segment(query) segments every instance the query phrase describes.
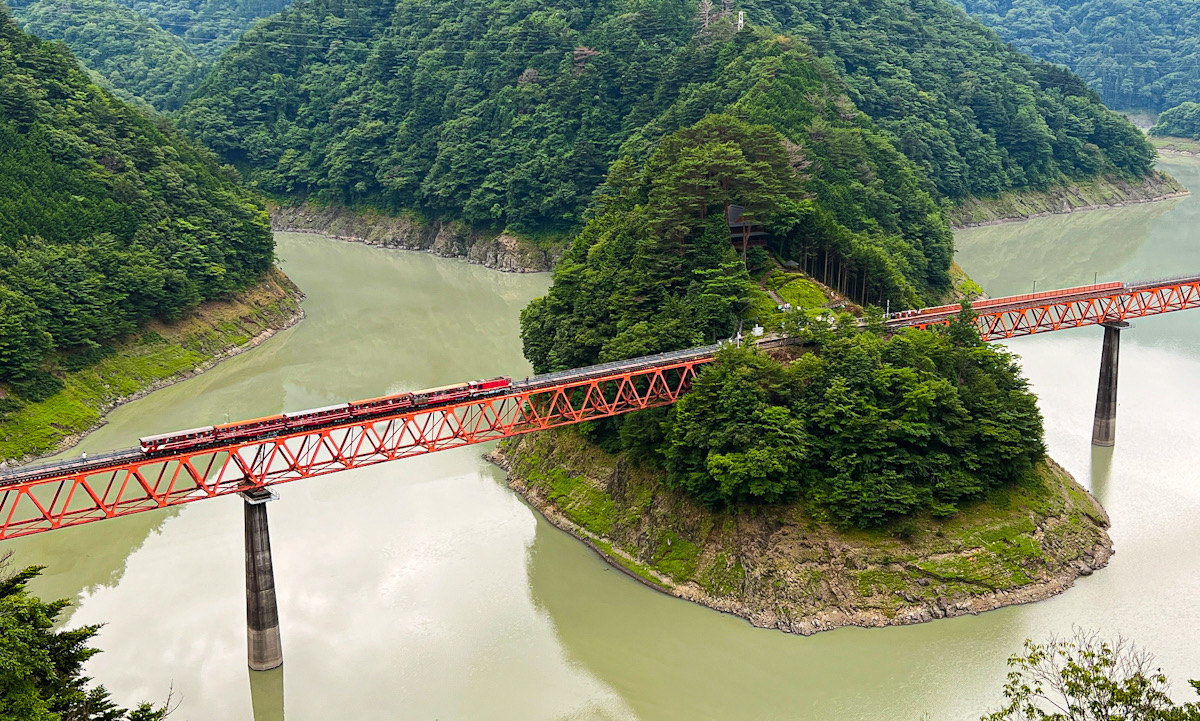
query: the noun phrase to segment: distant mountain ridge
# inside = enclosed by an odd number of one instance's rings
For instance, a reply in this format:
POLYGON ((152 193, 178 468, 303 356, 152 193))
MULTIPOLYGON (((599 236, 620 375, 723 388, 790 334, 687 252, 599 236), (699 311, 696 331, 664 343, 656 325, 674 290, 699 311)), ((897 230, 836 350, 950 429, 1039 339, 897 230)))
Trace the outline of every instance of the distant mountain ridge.
POLYGON ((1039 58, 1068 67, 1099 93, 1105 104, 1118 109, 1158 112, 1189 101, 1200 102, 1200 5, 1200 0, 1141 0, 1132 3, 1119 0, 955 0, 1018 49, 1039 58))
POLYGON ((95 80, 128 101, 143 102, 161 112, 176 112, 204 77, 214 59, 257 20, 285 8, 288 0, 117 0, 10 0, 10 7, 25 31, 47 40, 62 40, 93 74, 95 80))

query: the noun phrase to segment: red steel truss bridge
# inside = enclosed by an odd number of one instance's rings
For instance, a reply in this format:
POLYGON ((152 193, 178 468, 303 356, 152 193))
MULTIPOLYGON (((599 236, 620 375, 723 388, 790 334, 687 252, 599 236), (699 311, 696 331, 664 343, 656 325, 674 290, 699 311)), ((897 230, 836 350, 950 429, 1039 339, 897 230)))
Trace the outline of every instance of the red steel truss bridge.
MULTIPOLYGON (((227 442, 213 442, 182 450, 146 453, 141 447, 0 473, 0 541, 33 534, 303 479, 427 453, 480 443, 674 403, 690 386, 700 367, 713 359, 721 344, 531 377, 455 401, 426 403, 369 418, 343 419, 298 430, 273 430, 227 442)), ((1108 283, 985 300, 974 304, 977 325, 985 341, 1090 325, 1118 323, 1135 318, 1200 307, 1199 275, 1130 284, 1108 283)), ((945 325, 961 311, 954 305, 891 314, 886 322, 891 329, 945 325)), ((787 345, 788 339, 759 341, 760 347, 787 345)))

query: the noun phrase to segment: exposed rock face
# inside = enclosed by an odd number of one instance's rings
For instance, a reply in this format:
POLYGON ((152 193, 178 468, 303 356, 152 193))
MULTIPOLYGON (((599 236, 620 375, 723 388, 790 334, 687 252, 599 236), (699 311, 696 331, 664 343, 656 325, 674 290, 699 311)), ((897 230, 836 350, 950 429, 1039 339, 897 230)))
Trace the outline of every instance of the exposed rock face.
POLYGON ((427 251, 440 256, 460 258, 498 270, 512 272, 541 272, 551 270, 558 254, 556 250, 547 250, 529 241, 506 234, 495 235, 476 231, 461 223, 436 221, 426 224, 404 216, 391 216, 371 211, 359 212, 336 206, 326 206, 304 203, 297 206, 275 206, 271 208, 272 228, 277 231, 318 233, 339 239, 355 241, 377 246, 427 251))
POLYGON ((658 472, 603 452, 566 430, 528 435, 490 457, 509 470, 509 485, 557 526, 579 538, 618 567, 663 592, 745 618, 755 625, 804 635, 847 625, 871 627, 917 623, 1045 599, 1069 588, 1076 579, 1106 565, 1112 552, 1107 515, 1096 501, 1051 460, 1043 464, 1035 481, 942 521, 923 519, 911 526, 906 540, 886 532, 841 532, 812 518, 800 504, 714 513, 664 485, 658 472))
POLYGON ((972 198, 948 210, 946 215, 953 228, 958 229, 1088 210, 1120 207, 1186 196, 1190 192, 1171 176, 1160 171, 1154 171, 1146 178, 1132 181, 1124 178, 1104 177, 1095 180, 1054 187, 1045 191, 1026 191, 1006 193, 996 198, 972 198))

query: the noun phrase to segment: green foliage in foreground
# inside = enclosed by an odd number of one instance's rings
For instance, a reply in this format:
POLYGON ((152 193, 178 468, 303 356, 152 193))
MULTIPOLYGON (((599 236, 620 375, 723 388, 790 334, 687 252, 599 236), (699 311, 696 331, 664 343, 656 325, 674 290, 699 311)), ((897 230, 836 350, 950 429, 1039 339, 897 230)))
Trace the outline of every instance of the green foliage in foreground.
POLYGON ((1150 133, 1156 136, 1169 136, 1200 140, 1200 103, 1192 102, 1185 102, 1164 112, 1159 116, 1155 125, 1151 128, 1150 133))
POLYGON ((25 31, 41 38, 64 41, 75 56, 105 84, 127 100, 141 99, 161 112, 176 111, 203 77, 207 69, 182 40, 141 15, 111 0, 71 0, 69 13, 58 0, 38 0, 30 4, 12 3, 11 8, 25 31))
MULTIPOLYGON (((1023 653, 1013 655, 1007 663, 1011 669, 1004 690, 1006 702, 1003 708, 983 717, 983 721, 1200 721, 1200 705, 1194 702, 1178 705, 1167 695, 1168 681, 1162 671, 1154 666, 1153 657, 1124 640, 1106 641, 1094 632, 1077 631, 1069 638, 1052 637, 1042 644, 1027 639, 1023 653)), ((1190 681, 1193 688, 1200 692, 1200 681, 1190 681)))
POLYGON ((1200 61, 1200 0, 1139 0, 1135 3, 1118 0, 955 0, 1015 47, 1036 57, 1068 67, 1097 92, 1105 103, 1113 108, 1157 111, 1200 97, 1200 75, 1195 70, 1200 61))
POLYGON ((166 121, 154 120, 94 85, 62 45, 38 41, 20 31, 0 5, 0 381, 33 390, 24 394, 32 400, 45 395, 41 363, 52 350, 84 351, 135 330, 141 322, 155 317, 173 319, 205 300, 227 296, 259 278, 271 264, 274 246, 267 215, 260 202, 208 154, 182 139, 166 121))
POLYGON ((40 573, 41 567, 31 567, 14 574, 8 572, 5 564, 0 564, 0 721, 159 721, 166 717, 166 710, 143 704, 131 711, 116 707, 103 686, 91 685, 91 679, 83 675, 83 663, 100 651, 87 645, 99 630, 99 626, 88 626, 71 630, 55 630, 56 619, 70 602, 63 600, 46 603, 26 591, 27 584, 40 573))
POLYGON ((671 483, 684 488, 710 506, 780 502, 802 497, 842 526, 877 527, 902 517, 930 510, 935 515, 952 515, 959 504, 1026 477, 1044 454, 1042 423, 1035 401, 1011 354, 980 342, 971 325, 960 321, 949 331, 906 331, 889 338, 853 330, 836 334, 824 322, 796 313, 802 337, 811 340, 811 350, 786 367, 756 350, 731 348, 721 351, 716 362, 705 368, 665 422, 662 453, 671 483))

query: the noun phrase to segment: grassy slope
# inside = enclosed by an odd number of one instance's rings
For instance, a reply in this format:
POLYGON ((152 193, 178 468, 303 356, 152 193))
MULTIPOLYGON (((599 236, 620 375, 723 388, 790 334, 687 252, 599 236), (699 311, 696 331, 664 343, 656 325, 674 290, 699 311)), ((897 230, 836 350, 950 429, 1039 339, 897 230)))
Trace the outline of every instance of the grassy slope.
POLYGON ((566 518, 566 526, 631 572, 662 590, 749 618, 753 623, 803 633, 839 625, 880 625, 918 621, 1042 598, 1062 590, 1078 575, 1105 564, 1109 547, 1104 510, 1062 470, 1048 461, 1026 484, 999 492, 947 519, 922 518, 886 531, 840 531, 817 518, 800 503, 733 513, 708 511, 680 493, 665 487, 659 472, 606 453, 568 430, 531 435, 508 447, 512 485, 548 515, 566 518))
POLYGON ((227 301, 210 301, 176 324, 151 323, 140 335, 121 340, 117 353, 88 368, 64 375, 65 389, 43 402, 29 404, 0 418, 0 461, 43 455, 56 450, 99 423, 104 413, 121 401, 184 376, 253 341, 260 334, 286 326, 299 314, 300 290, 280 271, 273 268, 263 281, 227 301))

